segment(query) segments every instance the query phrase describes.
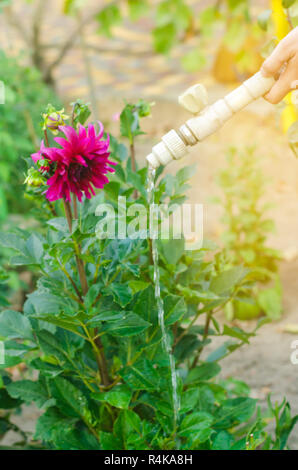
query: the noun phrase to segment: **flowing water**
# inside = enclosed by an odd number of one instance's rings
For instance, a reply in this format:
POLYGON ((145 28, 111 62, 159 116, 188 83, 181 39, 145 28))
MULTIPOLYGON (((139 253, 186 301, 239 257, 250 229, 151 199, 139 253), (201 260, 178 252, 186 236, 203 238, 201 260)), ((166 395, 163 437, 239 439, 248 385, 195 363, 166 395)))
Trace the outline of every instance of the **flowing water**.
MULTIPOLYGON (((152 236, 152 254, 154 270, 154 275, 155 295, 158 311, 158 320, 162 335, 162 345, 169 358, 170 371, 171 375, 172 396, 174 419, 174 427, 176 427, 180 404, 177 389, 177 376, 174 357, 172 353, 171 343, 166 328, 165 323, 164 304, 161 296, 160 285, 159 256, 158 249, 158 237, 152 236)), ((147 195, 150 209, 154 203, 155 179, 156 170, 149 167, 148 171, 147 190, 147 195)))

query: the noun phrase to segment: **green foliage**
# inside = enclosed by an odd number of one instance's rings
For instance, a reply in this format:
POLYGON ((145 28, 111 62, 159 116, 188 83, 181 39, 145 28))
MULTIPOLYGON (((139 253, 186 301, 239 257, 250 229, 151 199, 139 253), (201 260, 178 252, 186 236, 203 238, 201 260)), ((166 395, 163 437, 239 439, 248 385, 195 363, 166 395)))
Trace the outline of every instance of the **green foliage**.
POLYGON ((268 233, 272 232, 275 228, 273 221, 265 215, 271 206, 263 201, 267 183, 258 163, 258 158, 253 149, 246 149, 243 153, 231 148, 227 156, 227 167, 218 174, 218 183, 223 190, 223 197, 220 201, 224 211, 223 221, 225 228, 223 239, 227 264, 234 266, 241 264, 249 269, 248 283, 232 302, 228 303, 226 310, 228 317, 249 318, 257 316, 262 312, 272 319, 278 319, 282 311, 281 301, 282 297, 281 287, 278 275, 278 262, 281 258, 278 251, 268 247, 267 242, 268 233), (251 286, 251 281, 256 281, 257 285, 251 286))
MULTIPOLYGON (((0 56, 1 79, 5 87, 5 103, 0 106, 0 146, 1 150, 0 165, 0 228, 4 222, 6 226, 16 224, 15 220, 11 222, 8 215, 15 214, 22 214, 25 218, 32 204, 29 195, 24 198, 24 190, 25 172, 27 167, 25 159, 34 152, 39 144, 41 105, 46 106, 49 101, 59 104, 59 100, 55 96, 43 83, 39 74, 34 68, 20 65, 16 59, 7 57, 1 51, 0 56)), ((6 304, 5 298, 17 284, 20 288, 20 283, 13 273, 8 273, 5 281, 0 280, 0 305, 6 304)), ((0 264, 6 267, 8 251, 0 248, 0 264)), ((33 181, 33 173, 30 180, 33 181)))
MULTIPOLYGON (((221 359, 245 344, 255 335, 259 326, 250 332, 218 323, 216 313, 235 297, 247 282, 248 270, 238 266, 227 269, 220 252, 212 253, 212 248, 207 243, 200 249, 186 252, 183 239, 159 240, 161 293, 165 308, 165 319, 178 374, 178 393, 181 404, 176 424, 174 419, 169 358, 162 345, 154 287, 151 245, 148 237, 110 239, 98 236, 96 209, 99 204, 110 204, 117 214, 119 210, 118 197, 126 196, 128 209, 137 203, 149 208, 145 191, 147 168, 132 170, 130 154, 119 141, 112 137, 112 155, 119 163, 108 184, 91 200, 84 200, 80 206, 78 219, 70 231, 64 217, 49 218, 41 235, 21 230, 1 234, 0 243, 12 250, 11 265, 34 265, 39 273, 36 290, 27 297, 22 313, 6 309, 0 315, 0 337, 5 343, 5 366, 25 362, 28 369, 24 379, 12 383, 7 372, 1 371, 0 406, 5 412, 4 433, 10 428, 10 415, 24 403, 35 403, 43 412, 37 422, 34 437, 42 448, 79 450, 150 449, 246 449, 248 440, 252 448, 285 448, 287 438, 297 419, 291 417, 288 403, 271 407, 265 420, 245 384, 235 381, 221 381, 218 377, 221 359), (87 292, 82 291, 77 266, 78 255, 83 262, 89 288, 87 292), (266 430, 267 422, 275 419, 277 424, 274 438, 266 430), (224 346, 212 348, 212 339, 217 336, 226 337, 224 346), (210 354, 206 357, 205 348, 208 344, 210 354)), ((193 172, 193 168, 182 168, 175 176, 162 174, 162 167, 156 174, 155 203, 182 204, 187 181, 193 172)), ((148 112, 148 105, 142 101, 142 106, 128 104, 122 114, 121 131, 124 138, 133 139, 140 133, 140 117, 148 112)), ((22 445, 26 448, 32 445, 31 436, 25 434, 22 445)))
POLYGON ((24 198, 22 185, 26 166, 24 158, 36 151, 36 147, 39 143, 39 124, 42 106, 46 106, 49 101, 59 105, 59 101, 54 95, 42 82, 38 72, 34 68, 21 66, 15 59, 6 57, 2 51, 0 55, 1 79, 5 86, 5 104, 0 106, 0 138, 1 148, 0 171, 0 198, 2 202, 0 212, 0 223, 7 214, 4 208, 6 204, 10 213, 25 213, 29 206, 24 198))

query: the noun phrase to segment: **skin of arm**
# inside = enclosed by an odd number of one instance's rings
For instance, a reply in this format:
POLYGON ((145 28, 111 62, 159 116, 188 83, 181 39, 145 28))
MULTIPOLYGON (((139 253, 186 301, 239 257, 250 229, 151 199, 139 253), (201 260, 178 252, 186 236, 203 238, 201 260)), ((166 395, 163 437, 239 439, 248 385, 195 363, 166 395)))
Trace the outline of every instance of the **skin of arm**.
POLYGON ((273 104, 280 102, 290 91, 298 87, 298 27, 295 27, 286 37, 282 39, 269 57, 264 62, 261 68, 261 73, 265 76, 274 76, 277 80, 275 84, 270 91, 265 97, 266 100, 273 104))

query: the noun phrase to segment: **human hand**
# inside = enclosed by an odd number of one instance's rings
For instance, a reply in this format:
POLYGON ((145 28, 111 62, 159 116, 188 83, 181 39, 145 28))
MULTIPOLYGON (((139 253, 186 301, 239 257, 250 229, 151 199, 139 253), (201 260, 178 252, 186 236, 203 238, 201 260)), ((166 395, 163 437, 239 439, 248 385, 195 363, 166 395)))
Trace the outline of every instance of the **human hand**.
POLYGON ((280 102, 290 91, 298 86, 298 27, 295 27, 286 37, 282 39, 269 57, 264 62, 261 68, 261 73, 265 76, 273 76, 278 79, 272 88, 269 93, 264 96, 266 100, 273 104, 280 102))

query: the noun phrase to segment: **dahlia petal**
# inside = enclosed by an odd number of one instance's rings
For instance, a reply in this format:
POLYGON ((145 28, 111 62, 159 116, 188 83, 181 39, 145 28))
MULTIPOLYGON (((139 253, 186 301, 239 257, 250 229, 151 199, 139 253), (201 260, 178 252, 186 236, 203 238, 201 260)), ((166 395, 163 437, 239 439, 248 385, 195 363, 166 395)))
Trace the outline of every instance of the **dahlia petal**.
POLYGON ((87 135, 87 133, 85 127, 81 124, 79 124, 79 136, 80 142, 82 139, 86 139, 87 135))
POLYGON ((86 167, 88 167, 88 166, 84 159, 81 155, 76 155, 74 158, 82 165, 86 167))
POLYGON ((65 134, 69 142, 73 145, 77 145, 78 143, 78 136, 74 128, 70 126, 59 126, 59 130, 65 134))
POLYGON ((45 148, 43 139, 41 142, 40 150, 39 148, 38 152, 31 154, 31 157, 35 163, 39 160, 42 159, 42 156, 45 148))

